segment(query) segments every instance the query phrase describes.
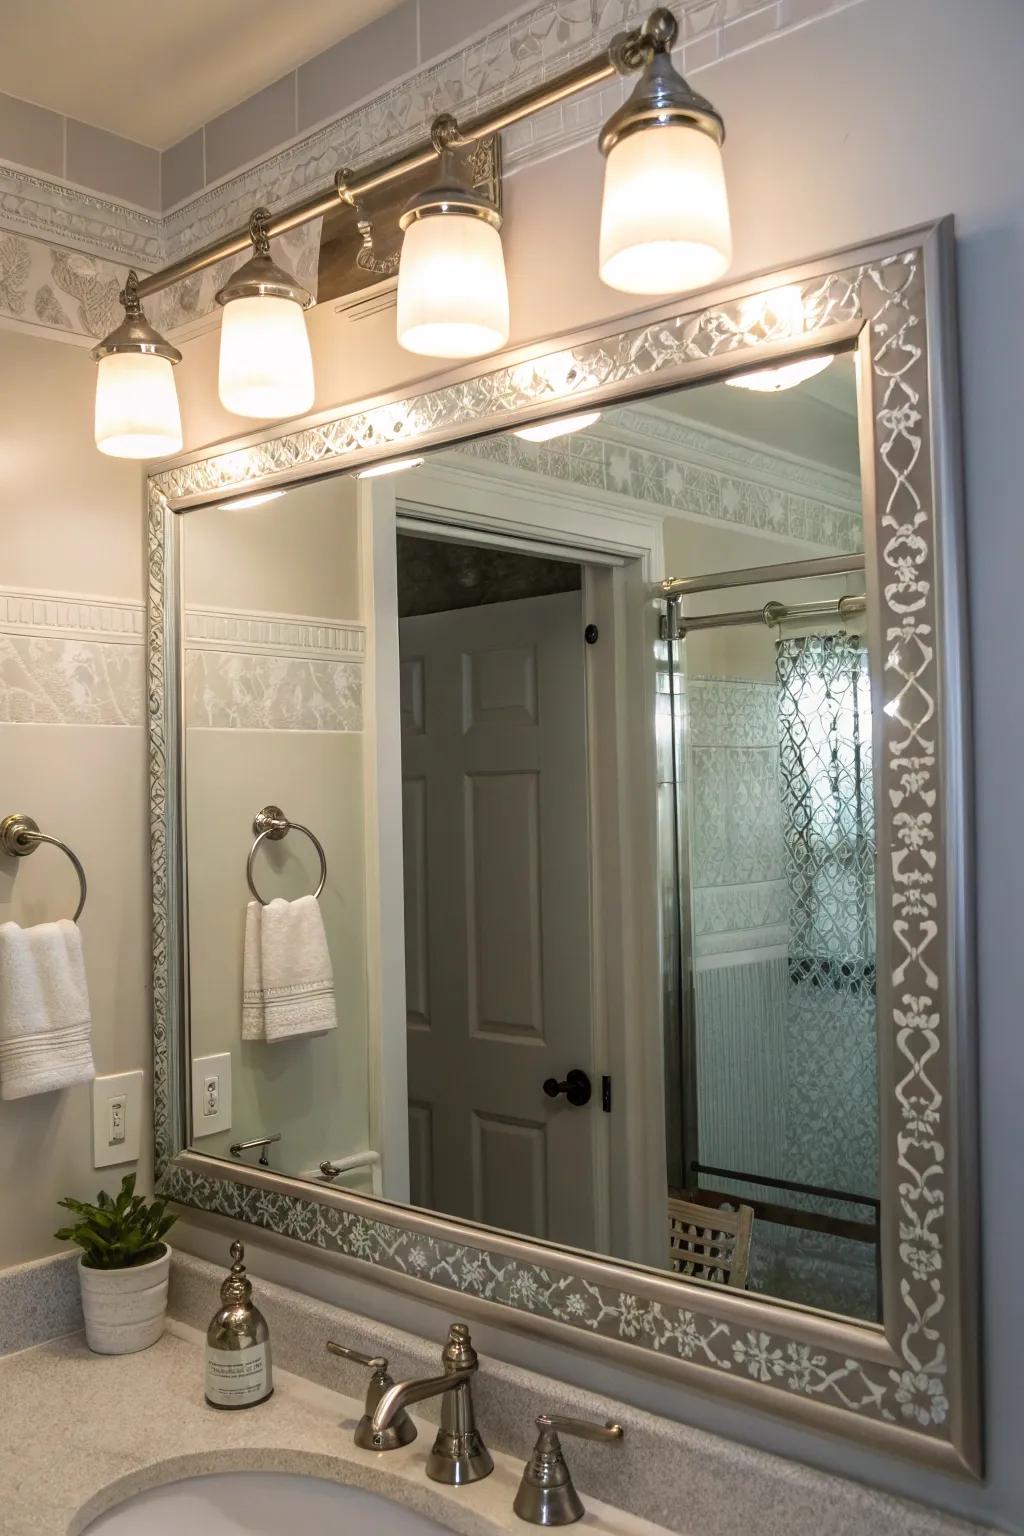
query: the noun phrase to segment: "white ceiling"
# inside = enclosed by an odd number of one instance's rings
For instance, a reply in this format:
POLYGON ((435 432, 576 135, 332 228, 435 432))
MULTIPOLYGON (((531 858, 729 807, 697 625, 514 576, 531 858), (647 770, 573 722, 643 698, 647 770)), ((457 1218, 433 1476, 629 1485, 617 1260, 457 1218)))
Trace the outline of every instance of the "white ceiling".
POLYGON ((398 5, 400 0, 279 0, 153 0, 135 7, 109 0, 0 0, 0 91, 159 149, 169 147, 194 129, 398 5))

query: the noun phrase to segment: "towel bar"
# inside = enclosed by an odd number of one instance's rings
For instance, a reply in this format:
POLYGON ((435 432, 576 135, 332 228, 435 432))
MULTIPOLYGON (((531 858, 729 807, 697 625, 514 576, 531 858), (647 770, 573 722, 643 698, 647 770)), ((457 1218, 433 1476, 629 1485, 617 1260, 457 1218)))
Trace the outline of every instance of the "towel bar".
POLYGON ((12 813, 0 820, 0 852, 13 857, 25 857, 33 853, 41 843, 47 843, 63 851, 71 862, 78 876, 80 887, 80 898, 72 920, 77 922, 85 906, 87 894, 87 881, 83 866, 74 851, 62 841, 41 831, 33 818, 23 813, 12 813))
POLYGON ((259 812, 253 821, 253 830, 256 835, 248 856, 246 871, 247 882, 254 899, 263 906, 268 905, 255 886, 253 875, 254 860, 258 847, 263 840, 280 841, 290 830, 297 830, 303 833, 311 840, 318 854, 320 866, 320 880, 313 895, 318 899, 324 889, 327 873, 327 863, 324 850, 319 840, 308 827, 288 820, 278 806, 268 805, 259 812))

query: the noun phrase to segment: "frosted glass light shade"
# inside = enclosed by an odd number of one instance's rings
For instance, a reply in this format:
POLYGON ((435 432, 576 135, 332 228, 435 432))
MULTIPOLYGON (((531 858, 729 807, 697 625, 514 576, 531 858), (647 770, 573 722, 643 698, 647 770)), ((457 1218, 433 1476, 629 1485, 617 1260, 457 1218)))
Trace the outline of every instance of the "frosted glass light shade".
POLYGON ((312 408, 315 396, 313 364, 304 315, 300 304, 290 299, 269 295, 235 298, 224 304, 221 329, 218 384, 220 401, 228 411, 241 416, 257 418, 281 418, 303 414, 312 408))
POLYGON ((825 354, 817 356, 743 372, 727 378, 725 382, 731 386, 764 393, 780 392, 792 388, 823 371, 832 363, 834 354, 825 354))
POLYGON ((639 129, 620 138, 607 153, 600 231, 599 270, 602 281, 620 291, 644 295, 684 292, 712 283, 726 271, 732 258, 731 230, 721 148, 712 136, 697 128, 677 123, 639 129))
POLYGON ((180 451, 183 443, 181 422, 172 365, 168 359, 151 353, 114 352, 100 359, 97 366, 95 413, 95 443, 100 451, 112 457, 136 459, 151 459, 180 451))
POLYGON ((448 358, 476 357, 504 346, 509 336, 509 298, 500 232, 484 218, 449 211, 415 219, 406 229, 400 262, 397 303, 397 327, 400 346, 419 355, 448 358))

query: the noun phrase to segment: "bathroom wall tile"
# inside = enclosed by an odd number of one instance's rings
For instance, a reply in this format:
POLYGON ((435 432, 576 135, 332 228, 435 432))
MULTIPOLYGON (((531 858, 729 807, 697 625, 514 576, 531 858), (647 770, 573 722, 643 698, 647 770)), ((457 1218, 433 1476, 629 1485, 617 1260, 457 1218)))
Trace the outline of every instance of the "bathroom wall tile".
POLYGON ((204 131, 200 128, 161 154, 161 205, 165 210, 202 191, 204 184, 204 131))
POLYGON ((60 115, 6 94, 0 94, 0 158, 43 173, 59 176, 63 173, 64 122, 60 115))
POLYGON ((30 1348, 45 1341, 79 1330, 83 1325, 78 1278, 77 1251, 17 1266, 0 1271, 0 1356, 30 1348))
POLYGON ((158 151, 130 140, 69 118, 66 125, 66 177, 70 181, 146 209, 158 210, 160 205, 160 156, 158 151))
POLYGON ((293 72, 270 85, 206 124, 206 182, 213 182, 242 166, 267 154, 296 134, 295 102, 296 80, 293 72))
POLYGON ((425 62, 452 52, 468 38, 476 35, 529 8, 521 2, 517 5, 514 0, 419 0, 420 28, 420 60, 425 62))
POLYGON ((0 723, 134 726, 143 722, 143 646, 98 642, 89 639, 0 633, 0 723))
POLYGON ((339 115, 415 68, 418 60, 416 0, 407 0, 404 4, 307 62, 298 69, 298 126, 300 131, 339 115))

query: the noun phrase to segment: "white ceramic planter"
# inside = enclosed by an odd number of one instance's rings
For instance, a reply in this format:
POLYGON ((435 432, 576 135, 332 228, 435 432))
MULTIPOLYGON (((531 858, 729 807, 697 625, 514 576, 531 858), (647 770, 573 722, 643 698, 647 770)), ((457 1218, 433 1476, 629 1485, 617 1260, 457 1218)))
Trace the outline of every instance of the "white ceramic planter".
POLYGON ((156 1343, 164 1332, 171 1248, 164 1243, 164 1252, 160 1257, 146 1264, 123 1269, 102 1270, 88 1267, 79 1258, 79 1274, 87 1343, 93 1351, 105 1354, 124 1354, 142 1350, 156 1343))

